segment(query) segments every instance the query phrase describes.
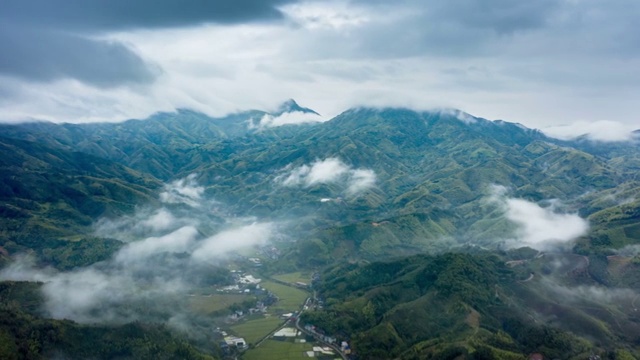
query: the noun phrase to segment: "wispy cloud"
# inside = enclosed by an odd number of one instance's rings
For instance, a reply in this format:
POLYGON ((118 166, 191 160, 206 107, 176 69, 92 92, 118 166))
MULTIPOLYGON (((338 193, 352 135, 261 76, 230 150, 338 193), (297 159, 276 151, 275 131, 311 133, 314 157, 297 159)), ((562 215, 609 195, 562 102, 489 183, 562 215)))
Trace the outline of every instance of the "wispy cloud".
POLYGON ((276 116, 270 114, 266 114, 258 120, 249 123, 249 129, 259 129, 289 125, 293 125, 323 122, 327 120, 316 114, 295 111, 293 112, 286 112, 280 115, 276 116))
POLYGON ((183 203, 193 207, 197 207, 200 206, 200 201, 204 192, 204 187, 198 185, 196 179, 197 174, 192 174, 183 179, 177 180, 169 184, 165 185, 165 190, 160 195, 160 201, 167 203, 183 203))
POLYGON ((164 193, 169 204, 155 210, 140 210, 136 214, 119 219, 103 220, 96 225, 97 234, 120 239, 127 242, 108 260, 64 273, 51 268, 40 268, 30 256, 19 256, 0 272, 0 279, 45 282, 42 288, 47 313, 54 318, 65 318, 85 323, 102 322, 125 322, 143 318, 151 312, 158 316, 154 320, 166 321, 171 317, 178 315, 188 292, 208 282, 207 275, 212 266, 220 265, 231 252, 244 248, 267 243, 278 232, 275 223, 259 222, 254 219, 219 219, 211 213, 213 200, 204 198, 202 188, 196 183, 194 175, 167 185, 164 193), (207 229, 210 235, 203 233, 200 229, 207 229))
POLYGON ((376 175, 374 171, 370 169, 355 169, 344 163, 338 158, 329 158, 322 160, 317 160, 309 165, 305 164, 296 168, 286 171, 285 174, 279 176, 274 180, 284 186, 292 187, 299 186, 310 187, 314 185, 335 183, 343 186, 348 195, 356 195, 374 186, 376 181, 376 175))
POLYGON ((633 140, 633 131, 639 129, 640 125, 628 124, 616 121, 606 120, 591 122, 581 121, 570 124, 547 127, 541 130, 548 136, 564 140, 571 140, 583 136, 592 141, 611 142, 621 142, 633 140))
POLYGON ((275 230, 273 223, 253 223, 248 225, 224 231, 203 240, 199 244, 192 252, 191 257, 194 261, 201 262, 208 262, 217 260, 222 255, 239 248, 248 247, 255 245, 264 245, 272 236, 275 230))
POLYGON ((354 169, 356 170, 351 170, 349 175, 347 193, 350 195, 354 195, 373 187, 376 181, 376 175, 374 171, 369 169, 354 169))

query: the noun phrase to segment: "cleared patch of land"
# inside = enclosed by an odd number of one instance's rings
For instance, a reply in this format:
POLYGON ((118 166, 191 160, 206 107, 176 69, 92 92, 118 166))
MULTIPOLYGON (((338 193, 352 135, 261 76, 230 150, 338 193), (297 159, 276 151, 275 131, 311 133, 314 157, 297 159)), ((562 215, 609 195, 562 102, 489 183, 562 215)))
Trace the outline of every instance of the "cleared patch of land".
POLYGON ((308 284, 310 283, 311 279, 310 280, 310 275, 308 273, 294 272, 290 273, 274 275, 273 278, 274 278, 281 281, 291 283, 302 282, 308 284))
POLYGON ((277 328, 280 325, 285 321, 276 316, 272 316, 270 317, 262 318, 251 320, 245 322, 231 327, 233 331, 246 340, 248 344, 254 344, 277 328))
POLYGON ((270 307, 270 310, 276 312, 291 312, 299 310, 308 296, 307 292, 297 288, 269 281, 266 281, 260 284, 261 286, 275 294, 279 298, 278 302, 270 307))
POLYGON ((245 353, 242 358, 244 360, 277 360, 300 359, 311 359, 305 355, 305 351, 311 351, 313 348, 313 344, 307 343, 296 343, 287 341, 267 340, 258 347, 250 350, 245 353))
POLYGON ((250 296, 239 294, 214 294, 209 296, 196 296, 190 297, 190 306, 193 311, 200 313, 207 314, 224 309, 234 304, 239 303, 251 298, 250 296))

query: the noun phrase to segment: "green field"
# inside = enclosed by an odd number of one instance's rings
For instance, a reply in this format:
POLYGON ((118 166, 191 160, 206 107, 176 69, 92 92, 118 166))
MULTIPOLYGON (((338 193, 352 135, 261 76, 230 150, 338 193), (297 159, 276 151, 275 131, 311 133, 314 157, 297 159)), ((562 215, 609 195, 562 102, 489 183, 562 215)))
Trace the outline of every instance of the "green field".
POLYGON ((258 347, 247 351, 242 357, 243 360, 276 360, 299 359, 310 359, 303 353, 306 351, 311 351, 313 347, 313 343, 302 343, 286 342, 274 340, 267 340, 258 347))
POLYGON ((286 313, 300 310, 302 305, 308 296, 308 293, 300 289, 269 281, 265 281, 259 285, 270 291, 279 297, 279 301, 269 309, 276 312, 282 312, 286 313))
POLYGON ((207 314, 224 309, 236 303, 240 303, 251 298, 251 296, 240 294, 215 294, 210 296, 195 296, 190 298, 190 306, 192 310, 200 313, 207 314))
POLYGON ((311 279, 309 273, 294 272, 290 273, 274 275, 273 278, 274 278, 281 281, 286 282, 292 283, 301 282, 308 284, 310 284, 311 279))
POLYGON ((246 340, 248 344, 254 344, 261 339, 270 333, 285 321, 275 316, 270 317, 257 319, 248 321, 231 327, 233 331, 246 340))

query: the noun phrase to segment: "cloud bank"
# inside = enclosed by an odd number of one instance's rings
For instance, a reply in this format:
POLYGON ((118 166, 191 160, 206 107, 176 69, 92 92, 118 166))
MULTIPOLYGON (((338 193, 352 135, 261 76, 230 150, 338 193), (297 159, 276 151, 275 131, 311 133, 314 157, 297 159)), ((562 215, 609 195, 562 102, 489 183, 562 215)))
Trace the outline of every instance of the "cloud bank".
POLYGON ((167 185, 165 189, 164 206, 158 209, 141 211, 132 216, 101 222, 96 225, 96 233, 127 242, 108 260, 66 272, 60 272, 50 268, 38 268, 29 256, 19 257, 11 264, 0 272, 0 280, 36 281, 45 282, 42 288, 47 313, 54 318, 69 319, 84 323, 103 322, 123 323, 142 318, 165 321, 180 312, 190 290, 207 286, 211 272, 232 252, 242 248, 265 244, 278 233, 275 223, 257 222, 253 219, 220 219, 212 213, 212 201, 202 197, 203 190, 195 181, 195 175, 167 185), (210 230, 211 235, 203 234, 202 229, 210 230))
POLYGON ((491 119, 504 119, 539 128, 577 120, 617 120, 637 125, 636 106, 639 93, 640 63, 636 18, 640 5, 629 0, 593 1, 538 1, 530 3, 496 0, 477 2, 467 0, 435 1, 401 0, 393 2, 353 0, 311 1, 172 1, 116 1, 8 0, 0 6, 0 94, 1 121, 20 121, 34 118, 59 122, 112 121, 145 117, 156 112, 189 107, 215 117, 245 109, 266 109, 293 95, 329 116, 354 106, 410 106, 420 109, 439 107, 457 108, 491 119))
POLYGON ((542 130, 546 135, 563 140, 573 140, 579 137, 585 137, 590 140, 594 141, 609 142, 619 142, 630 141, 634 139, 633 131, 638 129, 640 125, 628 124, 616 121, 600 120, 602 121, 589 122, 581 121, 566 125, 562 125, 544 128, 542 130))
POLYGON ((293 187, 298 186, 309 187, 320 184, 338 184, 344 187, 347 195, 356 195, 373 187, 376 181, 376 175, 374 171, 370 169, 355 169, 344 163, 338 158, 328 158, 323 160, 317 160, 309 165, 305 165, 286 171, 286 173, 277 177, 275 181, 284 186, 293 187))
POLYGON ((117 41, 101 39, 100 35, 110 32, 143 28, 166 28, 197 25, 207 22, 213 22, 230 24, 282 18, 282 14, 275 8, 289 2, 285 0, 258 1, 252 0, 203 2, 194 0, 180 1, 170 0, 150 1, 102 0, 90 1, 37 0, 33 1, 7 1, 0 5, 0 51, 4 54, 0 59, 0 74, 32 81, 47 82, 60 79, 71 78, 98 87, 111 87, 130 84, 151 84, 161 72, 160 67, 143 59, 130 45, 117 41), (152 7, 153 15, 149 11, 152 7))

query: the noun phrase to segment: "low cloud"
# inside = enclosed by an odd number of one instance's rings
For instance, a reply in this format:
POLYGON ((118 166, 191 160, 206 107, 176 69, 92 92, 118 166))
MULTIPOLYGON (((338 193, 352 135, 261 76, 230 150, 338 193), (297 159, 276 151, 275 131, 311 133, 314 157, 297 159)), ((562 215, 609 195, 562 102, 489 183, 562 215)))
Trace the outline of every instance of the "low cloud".
POLYGON ((630 289, 614 288, 609 288, 594 286, 584 286, 568 287, 560 285, 549 280, 545 280, 545 285, 560 298, 564 299, 566 301, 573 301, 584 300, 601 303, 614 304, 618 305, 621 301, 631 301, 637 296, 636 292, 630 289))
POLYGON ((592 141, 609 142, 621 142, 630 141, 634 139, 633 131, 638 129, 632 125, 615 121, 601 120, 603 121, 588 122, 582 121, 566 125, 562 125, 543 128, 542 131, 548 136, 563 140, 572 140, 583 136, 592 141))
POLYGON ((236 249, 257 245, 263 245, 270 239, 274 231, 274 227, 272 223, 252 223, 252 224, 238 228, 223 231, 200 242, 195 250, 191 254, 192 259, 198 262, 206 262, 215 260, 219 258, 221 254, 225 254, 236 249))
POLYGON ((198 230, 194 227, 190 226, 186 226, 160 237, 150 237, 143 240, 131 242, 122 248, 116 255, 115 260, 124 264, 138 260, 143 260, 148 257, 161 253, 180 253, 189 251, 198 236, 198 230))
POLYGON ((374 171, 369 169, 356 169, 350 171, 350 177, 348 183, 347 194, 354 195, 366 190, 374 186, 376 180, 376 176, 374 171))
POLYGON ((343 185, 346 189, 347 195, 356 195, 374 186, 376 181, 376 175, 374 171, 369 169, 355 169, 344 163, 339 158, 328 158, 324 160, 317 160, 309 165, 305 165, 295 168, 276 178, 276 182, 289 187, 299 186, 310 187, 319 184, 327 184, 334 183, 343 185))
POLYGON ((515 237, 505 243, 509 246, 516 247, 527 246, 539 250, 544 250, 552 247, 570 244, 579 237, 587 234, 589 227, 588 222, 576 214, 559 212, 559 201, 551 201, 549 206, 543 207, 539 204, 522 199, 508 197, 506 188, 499 186, 493 186, 491 200, 500 204, 503 208, 505 217, 517 226, 515 237))
POLYGON ((327 120, 318 115, 313 113, 297 112, 286 112, 280 115, 276 116, 269 114, 265 114, 258 122, 249 122, 249 129, 259 129, 283 126, 286 125, 294 125, 314 123, 323 122, 327 120))
POLYGON ((463 111, 456 109, 447 108, 444 108, 440 109, 435 110, 440 114, 454 117, 464 123, 469 124, 473 124, 477 122, 477 118, 463 111))
POLYGON ((193 175, 167 185, 163 193, 167 204, 157 210, 140 210, 136 214, 119 219, 103 220, 96 225, 96 235, 107 236, 127 242, 110 259, 64 273, 51 268, 39 268, 31 256, 19 256, 0 272, 0 279, 5 280, 44 282, 42 291, 45 297, 45 309, 49 316, 60 319, 70 319, 83 323, 105 322, 110 323, 121 323, 141 319, 165 321, 182 313, 189 291, 209 285, 208 273, 221 264, 229 254, 242 248, 265 244, 278 233, 274 223, 259 222, 252 218, 230 218, 220 219, 211 212, 219 204, 203 197, 203 188, 199 186, 193 175))
POLYGON ((175 204, 182 203, 194 207, 198 207, 201 205, 200 201, 204 192, 204 187, 198 185, 196 179, 197 174, 192 174, 183 179, 177 180, 169 184, 165 185, 164 191, 160 195, 160 199, 162 202, 175 204))

